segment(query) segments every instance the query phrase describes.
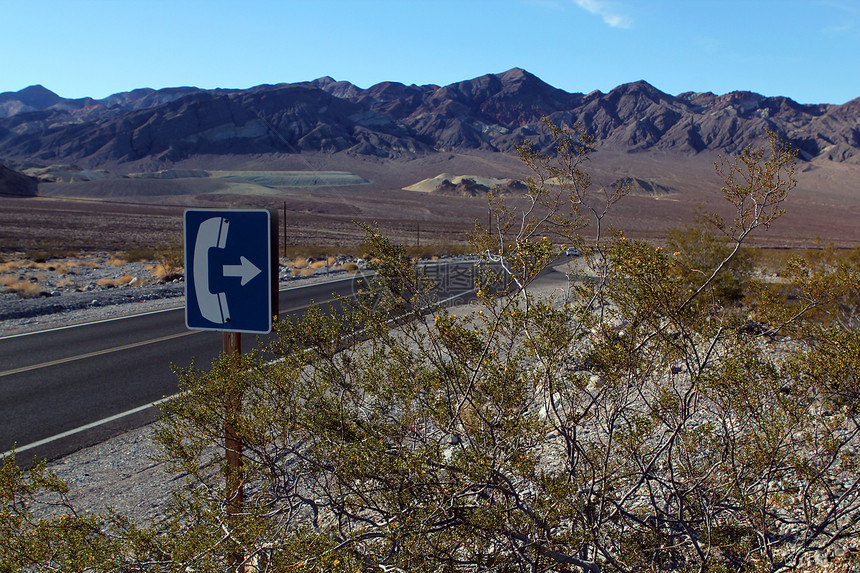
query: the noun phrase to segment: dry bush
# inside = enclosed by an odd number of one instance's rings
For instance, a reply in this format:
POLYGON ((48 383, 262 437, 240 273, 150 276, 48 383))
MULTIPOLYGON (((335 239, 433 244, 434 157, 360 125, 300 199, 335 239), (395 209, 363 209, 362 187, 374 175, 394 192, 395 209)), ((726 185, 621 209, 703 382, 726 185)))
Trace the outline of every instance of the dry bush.
POLYGON ((47 270, 51 270, 57 273, 62 274, 72 271, 75 267, 73 263, 66 261, 62 261, 49 265, 47 264, 40 267, 47 270))
POLYGON ((58 261, 60 262, 43 263, 33 262, 29 262, 22 266, 28 269, 47 270, 59 273, 65 273, 75 268, 75 265, 66 261, 58 261))
POLYGON ((300 269, 294 268, 291 272, 293 277, 307 277, 311 276, 315 274, 315 269, 308 268, 300 269))
POLYGON ((341 269, 350 272, 354 272, 359 270, 359 266, 355 263, 349 262, 351 263, 345 263, 339 267, 341 269))
POLYGON ((41 282, 46 281, 47 275, 43 273, 33 274, 24 274, 24 278, 33 282, 41 282))
POLYGON ((28 250, 25 254, 26 258, 35 262, 46 262, 50 259, 59 259, 70 258, 78 256, 78 252, 74 250, 63 247, 51 247, 49 250, 37 249, 28 250))
POLYGON ((172 280, 172 277, 176 276, 176 272, 174 268, 169 268, 163 264, 159 263, 153 268, 151 270, 152 275, 162 281, 172 280))
POLYGON ((154 260, 157 256, 157 253, 155 249, 150 247, 141 247, 127 250, 121 256, 124 260, 131 262, 142 262, 154 260))
POLYGON ((116 267, 125 265, 128 261, 126 259, 116 256, 109 260, 107 264, 110 266, 116 267))
POLYGON ((6 262, 0 263, 0 274, 14 272, 21 267, 21 261, 8 261, 6 262))
POLYGON ((28 281, 17 281, 7 285, 8 289, 22 297, 27 298, 35 297, 39 295, 40 289, 38 284, 28 281))
POLYGON ((317 262, 313 262, 310 266, 311 269, 320 269, 325 267, 327 263, 325 262, 327 261, 315 261, 317 262))
POLYGON ((116 278, 105 277, 97 280, 96 284, 100 286, 121 286, 129 284, 136 278, 132 275, 126 274, 120 277, 116 278))
POLYGON ((753 260, 754 267, 762 272, 769 273, 774 273, 784 268, 790 259, 805 254, 802 250, 786 248, 751 248, 749 252, 753 260))
POLYGON ((44 263, 51 256, 48 252, 44 251, 35 250, 31 250, 26 252, 26 258, 34 262, 40 263, 44 263))
POLYGON ((288 264, 294 269, 302 269, 307 267, 310 263, 309 259, 305 257, 298 257, 288 264))

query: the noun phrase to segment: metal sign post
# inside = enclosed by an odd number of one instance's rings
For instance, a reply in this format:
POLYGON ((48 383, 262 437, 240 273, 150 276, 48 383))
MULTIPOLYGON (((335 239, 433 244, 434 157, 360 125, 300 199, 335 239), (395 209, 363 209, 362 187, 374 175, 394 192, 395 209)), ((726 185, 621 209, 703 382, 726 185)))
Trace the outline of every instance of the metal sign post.
MULTIPOLYGON (((274 317, 278 315, 277 281, 277 212, 265 210, 226 210, 203 209, 185 211, 186 326, 190 329, 223 331, 222 347, 225 355, 233 358, 233 368, 241 368, 241 332, 266 334, 271 331, 274 317)), ((225 413, 224 428, 225 454, 225 502, 228 523, 235 527, 241 518, 244 499, 242 438, 234 422, 241 419, 243 388, 237 387, 238 373, 228 374, 229 382, 224 398, 225 413)), ((242 549, 236 545, 230 555, 230 568, 241 573, 248 571, 242 549)))
MULTIPOLYGON (((230 375, 230 383, 225 394, 225 422, 224 426, 225 452, 227 467, 225 479, 225 499, 227 518, 229 524, 234 527, 239 519, 243 508, 244 494, 244 487, 241 471, 243 465, 242 456, 243 443, 237 429, 233 425, 232 421, 240 418, 242 406, 242 394, 241 389, 235 387, 234 376, 230 375)), ((233 368, 238 367, 241 353, 241 333, 235 332, 223 332, 223 354, 234 357, 233 368)), ((246 558, 238 546, 230 555, 230 568, 244 573, 245 568, 242 564, 246 558)))

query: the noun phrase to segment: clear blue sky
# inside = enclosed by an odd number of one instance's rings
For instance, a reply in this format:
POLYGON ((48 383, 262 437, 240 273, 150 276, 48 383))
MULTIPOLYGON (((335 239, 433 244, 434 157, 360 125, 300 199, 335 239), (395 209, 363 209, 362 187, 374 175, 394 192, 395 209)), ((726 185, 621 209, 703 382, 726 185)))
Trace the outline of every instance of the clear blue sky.
POLYGON ((0 0, 0 93, 39 83, 64 97, 100 97, 140 87, 246 88, 259 84, 304 81, 328 75, 365 88, 382 81, 442 85, 519 67, 568 92, 607 91, 620 84, 643 79, 666 93, 749 90, 769 96, 784 95, 803 103, 842 103, 860 96, 860 0, 235 0, 0 0))

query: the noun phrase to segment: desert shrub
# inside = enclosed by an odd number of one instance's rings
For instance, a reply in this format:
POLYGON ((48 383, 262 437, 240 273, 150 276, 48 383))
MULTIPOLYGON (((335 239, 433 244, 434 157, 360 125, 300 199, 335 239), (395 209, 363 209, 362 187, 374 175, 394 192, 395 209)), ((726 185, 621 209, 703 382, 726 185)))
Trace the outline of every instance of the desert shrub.
POLYGON ((96 283, 99 286, 105 287, 106 286, 111 286, 109 287, 117 286, 120 279, 107 277, 104 277, 97 280, 96 283))
POLYGON ((181 269, 165 265, 166 264, 159 263, 152 268, 150 272, 154 276, 160 281, 165 282, 169 282, 178 279, 182 277, 181 269))
POLYGON ((38 284, 27 280, 18 280, 17 278, 13 280, 4 281, 7 290, 24 298, 30 298, 38 296, 40 293, 40 289, 38 284))
POLYGON ((759 247, 750 247, 745 250, 752 260, 752 265, 754 269, 766 274, 774 275, 785 268, 789 260, 804 254, 802 249, 786 248, 778 248, 758 246, 759 247))
POLYGON ((22 264, 20 261, 12 260, 0 263, 0 274, 12 273, 17 272, 18 269, 21 268, 22 264))
POLYGON ((302 269, 308 267, 310 264, 310 260, 306 257, 298 257, 288 264, 294 269, 302 269))
POLYGON ((37 263, 44 263, 51 259, 56 259, 71 258, 78 255, 77 251, 62 247, 49 247, 45 249, 34 249, 28 250, 25 254, 25 258, 37 263))
MULTIPOLYGON (((262 351, 220 356, 209 368, 177 368, 181 392, 168 401, 155 434, 167 466, 193 482, 177 490, 169 515, 141 530, 114 515, 92 533, 94 549, 110 546, 109 562, 94 560, 92 568, 104 570, 435 571, 783 571, 801 569, 812 554, 860 535, 860 484, 856 448, 860 447, 858 333, 837 321, 818 321, 813 310, 827 308, 852 274, 804 273, 800 261, 785 273, 799 293, 791 309, 762 297, 757 311, 789 325, 797 335, 787 340, 746 328, 745 309, 725 309, 712 287, 751 232, 774 222, 792 180, 792 155, 773 139, 770 156, 751 149, 724 166, 726 197, 737 209, 737 220, 724 226, 733 247, 699 269, 706 279, 692 283, 679 270, 674 252, 616 234, 594 237, 585 260, 589 274, 573 279, 561 301, 536 296, 533 286, 538 272, 558 251, 542 231, 565 223, 571 237, 581 228, 579 214, 602 217, 605 195, 593 193, 582 168, 591 146, 583 133, 550 126, 557 143, 554 155, 523 148, 524 160, 534 169, 520 225, 509 238, 474 235, 487 280, 502 279, 511 289, 501 298, 480 287, 471 313, 439 306, 431 281, 410 262, 405 250, 369 228, 366 245, 376 273, 338 315, 314 306, 298 321, 278 321, 276 337, 262 351), (213 464, 213 451, 224 450, 226 460, 213 464), (742 173, 755 184, 736 184, 742 173)), ((29 540, 35 525, 20 498, 3 506, 21 516, 0 539, 0 555, 23 561, 8 545, 29 540)), ((57 543, 58 553, 46 556, 27 546, 28 565, 55 564, 72 549, 57 543)), ((37 480, 8 472, 6 491, 23 497, 37 480)), ((515 212, 498 211, 501 222, 515 212)))
POLYGON ((45 263, 50 258, 50 254, 46 251, 38 250, 31 250, 26 252, 26 258, 36 263, 45 263))
POLYGON ((182 237, 174 236, 156 245, 154 259, 164 270, 165 277, 176 276, 180 275, 185 263, 185 252, 184 241, 182 237))
POLYGON ((667 231, 666 250, 673 254, 676 262, 675 271, 688 286, 689 290, 688 295, 701 287, 710 277, 711 273, 722 261, 727 260, 710 282, 709 289, 716 301, 722 304, 735 304, 742 300, 747 289, 747 282, 753 270, 753 259, 746 249, 742 249, 729 258, 733 248, 731 242, 725 238, 721 238, 703 226, 689 226, 685 228, 672 228, 667 231))
POLYGON ((158 250, 153 247, 136 247, 125 251, 120 258, 130 262, 144 262, 153 261, 158 258, 158 250))

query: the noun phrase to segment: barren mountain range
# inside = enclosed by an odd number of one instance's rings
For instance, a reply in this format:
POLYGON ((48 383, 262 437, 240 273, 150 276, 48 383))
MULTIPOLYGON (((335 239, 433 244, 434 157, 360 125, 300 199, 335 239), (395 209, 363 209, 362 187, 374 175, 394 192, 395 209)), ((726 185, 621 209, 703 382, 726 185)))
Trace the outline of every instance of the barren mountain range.
MULTIPOLYGON (((481 188, 443 179, 432 202, 425 193, 401 190, 445 172, 474 181, 484 178, 520 178, 526 174, 516 157, 516 145, 525 139, 543 148, 551 142, 540 119, 545 116, 560 124, 579 123, 598 139, 590 170, 596 185, 609 185, 621 179, 632 180, 635 199, 617 214, 619 225, 643 234, 689 219, 693 205, 718 205, 719 181, 713 173, 713 161, 763 141, 766 128, 775 131, 799 149, 798 189, 795 198, 803 217, 795 217, 793 234, 850 242, 860 238, 859 219, 833 224, 833 208, 843 217, 860 214, 860 97, 842 105, 803 105, 784 97, 767 97, 750 92, 666 94, 644 81, 621 85, 607 93, 569 93, 551 86, 521 68, 443 86, 385 82, 365 89, 327 77, 309 82, 258 86, 248 89, 140 89, 100 99, 65 99, 40 86, 0 94, 0 164, 40 180, 37 192, 29 179, 17 180, 15 194, 102 199, 135 197, 162 204, 213 202, 256 205, 289 202, 288 212, 383 220, 448 221, 451 233, 487 210, 481 188), (251 171, 258 174, 286 171, 343 172, 363 184, 346 185, 347 177, 325 186, 291 185, 288 179, 236 174, 251 171), (385 214, 386 205, 398 212, 385 214)), ((0 193, 12 194, 5 182, 13 176, 4 171, 0 193)))

